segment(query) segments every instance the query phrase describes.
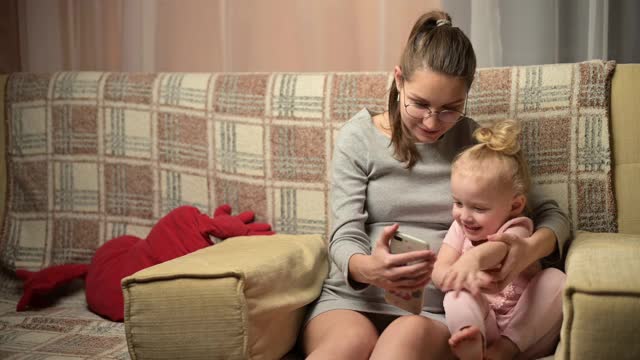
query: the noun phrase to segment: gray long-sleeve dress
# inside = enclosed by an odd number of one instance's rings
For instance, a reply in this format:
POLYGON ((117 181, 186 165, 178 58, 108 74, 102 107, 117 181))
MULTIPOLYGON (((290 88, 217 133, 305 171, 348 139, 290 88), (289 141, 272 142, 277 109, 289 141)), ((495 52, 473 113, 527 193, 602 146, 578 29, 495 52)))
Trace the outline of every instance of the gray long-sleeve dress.
MULTIPOLYGON (((334 147, 331 201, 333 228, 329 244, 330 272, 319 297, 311 306, 306 321, 324 312, 336 309, 347 309, 365 312, 399 315, 405 315, 409 313, 385 302, 383 290, 374 286, 359 287, 351 281, 347 281, 349 258, 355 254, 371 254, 371 250, 385 226, 398 222, 401 231, 428 241, 432 249, 437 252, 453 220, 451 213, 450 173, 451 163, 457 153, 473 143, 472 134, 478 125, 471 119, 465 117, 434 144, 416 144, 422 158, 410 171, 393 157, 393 148, 388 137, 375 127, 369 110, 363 109, 344 125, 339 134, 334 147)), ((558 248, 562 249, 570 234, 570 224, 568 218, 554 201, 536 195, 534 191, 529 197, 536 227, 549 227, 558 237, 558 248)), ((444 322, 443 294, 430 283, 426 289, 422 315, 444 322)))

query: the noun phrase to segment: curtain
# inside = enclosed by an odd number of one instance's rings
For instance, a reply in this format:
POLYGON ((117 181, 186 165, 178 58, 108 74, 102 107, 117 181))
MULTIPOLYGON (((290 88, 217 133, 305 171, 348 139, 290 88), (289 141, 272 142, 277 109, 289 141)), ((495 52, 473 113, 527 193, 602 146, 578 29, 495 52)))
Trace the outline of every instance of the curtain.
POLYGON ((458 17, 462 20, 460 27, 467 29, 477 54, 479 66, 484 67, 576 62, 592 59, 612 59, 622 63, 640 62, 640 43, 635 38, 640 32, 640 24, 637 20, 640 15, 640 2, 632 0, 499 0, 443 0, 444 9, 450 12, 455 22, 458 17))
POLYGON ((295 0, 80 0, 18 0, 17 4, 20 66, 22 71, 42 72, 68 70, 138 71, 146 72, 165 71, 213 72, 218 71, 390 71, 397 62, 411 27, 419 15, 426 11, 440 8, 442 0, 325 0, 317 1, 295 0))

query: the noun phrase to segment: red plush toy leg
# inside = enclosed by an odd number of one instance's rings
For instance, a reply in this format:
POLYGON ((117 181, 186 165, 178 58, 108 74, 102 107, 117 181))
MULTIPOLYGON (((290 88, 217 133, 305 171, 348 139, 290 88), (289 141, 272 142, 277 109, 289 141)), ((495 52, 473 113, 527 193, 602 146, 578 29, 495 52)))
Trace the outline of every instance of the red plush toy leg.
POLYGON ((30 307, 34 307, 45 306, 51 303, 53 300, 50 295, 56 289, 66 284, 75 279, 84 277, 88 270, 88 265, 84 264, 66 264, 49 267, 37 272, 33 272, 25 270, 17 270, 16 275, 24 281, 24 287, 23 294, 16 307, 16 311, 23 311, 30 307))
POLYGON ((120 283, 123 278, 154 264, 156 264, 138 250, 145 241, 135 236, 124 235, 111 240, 102 245, 96 252, 89 267, 85 282, 87 304, 92 311, 113 321, 124 321, 124 301, 120 283))

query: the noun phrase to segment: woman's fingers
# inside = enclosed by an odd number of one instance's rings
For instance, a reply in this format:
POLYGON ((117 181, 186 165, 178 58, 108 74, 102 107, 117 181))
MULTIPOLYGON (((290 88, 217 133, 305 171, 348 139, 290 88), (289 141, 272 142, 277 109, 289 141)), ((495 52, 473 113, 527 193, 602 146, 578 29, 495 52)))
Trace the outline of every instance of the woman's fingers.
POLYGON ((394 281, 402 279, 411 278, 415 278, 423 276, 430 276, 433 269, 433 264, 426 262, 421 262, 412 264, 393 267, 389 272, 388 279, 394 281))
POLYGON ((417 289, 426 286, 431 280, 431 274, 433 270, 433 267, 427 263, 419 263, 395 268, 395 273, 388 277, 390 283, 388 287, 406 290, 409 289, 417 289))
POLYGON ((391 288, 395 291, 412 291, 425 288, 430 281, 430 279, 424 280, 426 279, 401 279, 403 280, 394 281, 391 288))
POLYGON ((389 253, 389 244, 390 240, 397 230, 399 226, 400 225, 396 223, 396 224, 391 225, 383 228, 383 232, 380 236, 376 242, 376 249, 385 249, 387 253, 388 251, 389 253))
POLYGON ((394 254, 390 256, 392 266, 393 265, 398 266, 406 264, 410 264, 416 262, 423 262, 434 263, 436 259, 436 256, 434 252, 430 250, 420 250, 404 253, 398 254, 394 254))

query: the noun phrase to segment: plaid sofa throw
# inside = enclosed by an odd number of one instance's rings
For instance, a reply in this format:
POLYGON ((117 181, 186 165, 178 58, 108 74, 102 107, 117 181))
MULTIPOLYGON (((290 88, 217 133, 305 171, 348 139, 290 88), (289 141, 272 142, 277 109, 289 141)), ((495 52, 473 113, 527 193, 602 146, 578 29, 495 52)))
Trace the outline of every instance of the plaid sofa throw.
MULTIPOLYGON (((235 211, 254 210, 260 220, 269 222, 281 233, 328 233, 330 228, 328 197, 330 179, 329 166, 335 136, 342 124, 363 107, 382 112, 391 78, 390 73, 287 73, 235 74, 62 72, 49 75, 14 73, 7 83, 6 115, 8 178, 7 209, 0 241, 0 256, 4 269, 26 268, 35 269, 59 263, 89 262, 94 250, 107 240, 125 233, 144 237, 154 222, 177 205, 189 204, 209 213, 218 205, 229 202, 235 211)), ((480 69, 470 95, 468 113, 481 122, 508 116, 524 122, 523 141, 536 182, 549 190, 568 212, 579 230, 616 231, 616 221, 611 179, 611 157, 608 133, 609 84, 614 63, 589 62, 576 64, 480 69)))

